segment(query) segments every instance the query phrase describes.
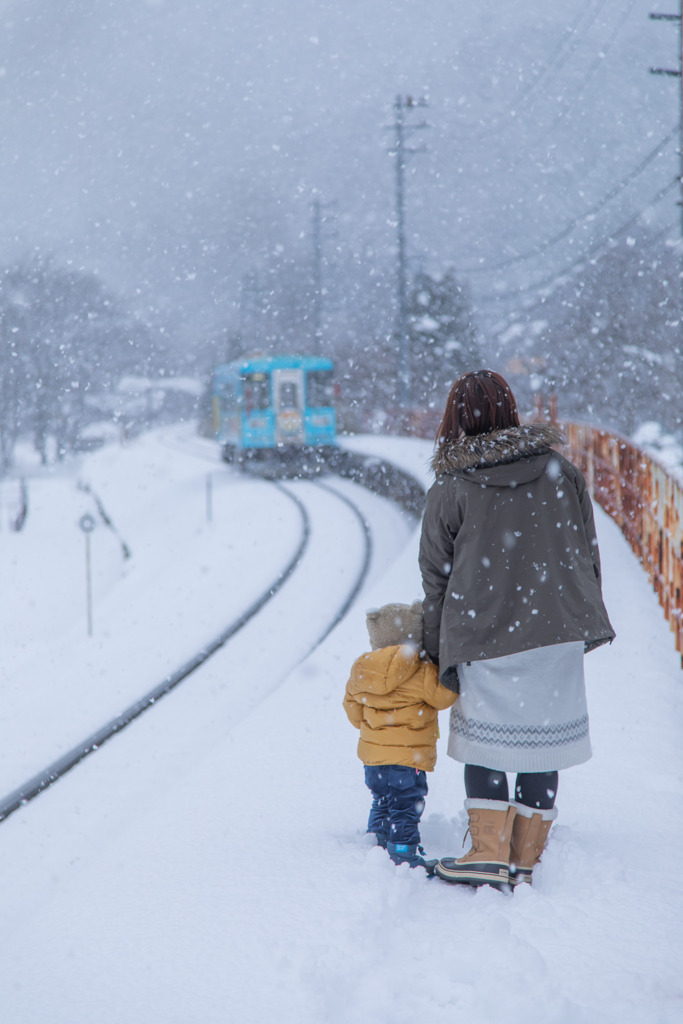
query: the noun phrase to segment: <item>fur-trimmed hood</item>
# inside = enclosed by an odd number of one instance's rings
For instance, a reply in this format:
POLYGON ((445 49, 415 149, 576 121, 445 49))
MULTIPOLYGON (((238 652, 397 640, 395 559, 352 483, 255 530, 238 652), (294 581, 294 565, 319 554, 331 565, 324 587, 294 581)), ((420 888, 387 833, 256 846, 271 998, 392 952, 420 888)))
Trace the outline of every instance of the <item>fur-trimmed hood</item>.
POLYGON ((470 470, 491 468, 516 462, 534 456, 545 454, 554 446, 563 445, 564 439, 559 429, 553 425, 533 423, 494 431, 487 434, 471 435, 448 441, 439 446, 432 459, 432 467, 437 478, 450 474, 459 474, 470 470))

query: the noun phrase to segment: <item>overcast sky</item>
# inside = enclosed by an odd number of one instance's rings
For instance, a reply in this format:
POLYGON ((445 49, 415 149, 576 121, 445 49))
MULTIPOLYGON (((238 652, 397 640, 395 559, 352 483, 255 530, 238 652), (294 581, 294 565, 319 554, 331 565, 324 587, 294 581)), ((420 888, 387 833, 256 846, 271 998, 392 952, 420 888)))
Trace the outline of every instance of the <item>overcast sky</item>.
MULTIPOLYGON (((285 0, 18 0, 0 3, 0 214, 3 262, 38 247, 102 273, 110 284, 168 309, 187 303, 201 310, 210 298, 222 317, 237 300, 245 272, 257 271, 274 253, 305 261, 310 251, 311 203, 317 194, 335 220, 333 248, 371 264, 391 264, 395 250, 393 161, 389 154, 395 95, 427 97, 429 126, 410 139, 426 151, 409 159, 406 208, 411 263, 437 269, 452 263, 469 280, 480 310, 491 312, 496 295, 512 293, 572 264, 583 252, 604 242, 650 203, 678 175, 679 80, 648 73, 651 65, 679 67, 678 25, 649 20, 649 11, 679 9, 665 0, 519 0, 513 5, 494 0, 285 0)), ((675 187, 645 217, 677 234, 680 215, 675 187)))

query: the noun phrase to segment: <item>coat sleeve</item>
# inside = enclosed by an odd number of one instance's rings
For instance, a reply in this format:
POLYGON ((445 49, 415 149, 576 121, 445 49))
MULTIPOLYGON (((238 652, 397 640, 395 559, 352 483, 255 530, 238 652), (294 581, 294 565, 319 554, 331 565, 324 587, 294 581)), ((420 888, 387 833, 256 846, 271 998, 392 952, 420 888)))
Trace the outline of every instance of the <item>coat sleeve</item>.
POLYGON ((425 598, 423 603, 424 619, 423 646, 430 660, 439 665, 439 646, 442 611, 453 559, 453 526, 448 522, 446 493, 447 486, 443 478, 435 483, 428 492, 422 526, 419 554, 419 562, 425 598))
POLYGON ((358 671, 358 661, 355 661, 352 667, 349 681, 347 682, 345 695, 343 701, 343 706, 349 720, 356 728, 360 729, 363 715, 363 708, 353 695, 352 691, 352 687, 358 671))
POLYGON ((457 694, 444 686, 439 681, 437 671, 429 671, 433 666, 427 666, 428 669, 425 681, 424 694, 424 702, 438 711, 451 707, 457 698, 457 694))
POLYGON ((578 494, 586 537, 588 542, 595 575, 602 586, 601 573, 601 566, 599 550, 595 526, 593 506, 583 474, 577 467, 573 466, 575 478, 575 484, 578 494))
POLYGON ((363 710, 361 705, 351 696, 347 689, 343 702, 344 708, 351 724, 358 729, 360 729, 362 720, 363 710))

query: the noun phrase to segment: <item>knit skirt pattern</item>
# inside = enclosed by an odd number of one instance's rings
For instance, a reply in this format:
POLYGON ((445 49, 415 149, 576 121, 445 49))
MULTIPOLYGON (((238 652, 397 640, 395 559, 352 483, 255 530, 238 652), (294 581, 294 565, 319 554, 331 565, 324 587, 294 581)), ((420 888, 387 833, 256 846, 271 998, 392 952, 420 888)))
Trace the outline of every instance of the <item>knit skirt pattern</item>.
POLYGON ((538 648, 506 656, 458 665, 460 694, 451 711, 448 754, 457 761, 509 772, 539 772, 559 770, 585 762, 592 756, 583 666, 584 650, 583 641, 538 648))

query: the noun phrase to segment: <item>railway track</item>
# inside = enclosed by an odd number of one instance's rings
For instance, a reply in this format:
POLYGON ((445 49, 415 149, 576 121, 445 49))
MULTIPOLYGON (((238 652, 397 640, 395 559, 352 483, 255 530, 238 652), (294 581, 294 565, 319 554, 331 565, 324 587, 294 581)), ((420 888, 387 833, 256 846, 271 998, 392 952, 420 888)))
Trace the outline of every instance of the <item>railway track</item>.
POLYGON ((299 541, 288 562, 268 587, 235 619, 216 637, 197 651, 195 655, 119 714, 105 723, 64 754, 0 800, 0 822, 34 799, 147 711, 204 665, 234 638, 268 606, 294 576, 306 558, 312 537, 311 514, 300 494, 307 488, 322 490, 330 495, 352 514, 356 521, 361 538, 361 557, 347 585, 347 591, 323 628, 319 629, 304 658, 317 648, 347 613, 366 581, 372 560, 373 544, 370 526, 358 506, 327 480, 304 483, 270 481, 271 485, 287 496, 297 507, 301 525, 299 541))

